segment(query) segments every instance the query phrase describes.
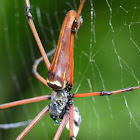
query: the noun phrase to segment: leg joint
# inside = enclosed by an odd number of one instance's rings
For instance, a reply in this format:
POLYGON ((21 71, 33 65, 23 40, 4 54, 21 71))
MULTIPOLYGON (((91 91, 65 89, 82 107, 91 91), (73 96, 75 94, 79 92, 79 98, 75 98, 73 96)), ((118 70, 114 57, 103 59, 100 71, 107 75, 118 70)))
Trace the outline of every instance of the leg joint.
POLYGON ((27 19, 31 19, 32 17, 31 13, 30 12, 30 5, 25 7, 27 8, 25 10, 27 19))
POLYGON ((111 95, 113 93, 109 91, 101 91, 101 96, 107 95, 111 95))
POLYGON ((70 137, 70 140, 76 140, 76 138, 74 137, 70 137))
POLYGON ((35 64, 34 63, 32 70, 33 74, 36 74, 37 72, 36 68, 37 70, 37 68, 35 64))
POLYGON ((78 25, 78 21, 76 20, 74 20, 71 30, 71 32, 75 34, 77 31, 78 25))
POLYGON ((124 89, 127 91, 131 91, 135 90, 131 87, 124 89))

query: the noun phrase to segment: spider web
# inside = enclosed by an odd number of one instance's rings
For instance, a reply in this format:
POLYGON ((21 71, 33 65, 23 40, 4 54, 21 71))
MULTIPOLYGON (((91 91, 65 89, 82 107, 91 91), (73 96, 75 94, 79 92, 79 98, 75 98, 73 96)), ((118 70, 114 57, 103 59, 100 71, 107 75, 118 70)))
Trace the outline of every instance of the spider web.
MULTIPOLYGON (((74 76, 73 93, 80 93, 106 90, 110 91, 133 86, 138 86, 140 79, 140 67, 139 63, 140 57, 140 4, 139 0, 103 0, 99 1, 95 0, 86 0, 82 13, 83 20, 83 24, 79 30, 76 38, 74 52, 74 76)), ((25 5, 24 1, 20 2, 17 0, 12 1, 0 1, 0 65, 0 104, 12 101, 39 96, 47 94, 51 94, 51 90, 45 86, 32 75, 32 66, 35 60, 41 56, 25 16, 25 5)), ((77 139, 96 139, 100 140, 105 139, 124 139, 133 140, 140 139, 140 113, 139 108, 140 90, 111 96, 97 97, 91 97, 74 99, 75 106, 77 106, 80 112, 82 119, 82 121, 77 139)), ((50 0, 44 1, 31 0, 31 14, 32 12, 34 22, 46 52, 52 52, 55 48, 59 34, 62 22, 67 12, 71 9, 77 10, 80 1, 70 1, 66 0, 57 2, 57 0, 49 1, 50 0)), ((0 139, 5 140, 10 139, 14 139, 21 133, 24 128, 45 106, 49 104, 49 101, 41 101, 43 102, 34 103, 11 108, 0 111, 0 139)), ((47 113, 41 120, 28 134, 24 139, 53 139, 58 127, 47 113)), ((47 70, 44 63, 42 61, 38 69, 40 74, 47 78, 47 70)), ((69 135, 68 131, 65 127, 60 139, 68 139, 69 135)), ((51 62, 51 60, 53 55, 48 55, 51 62)))

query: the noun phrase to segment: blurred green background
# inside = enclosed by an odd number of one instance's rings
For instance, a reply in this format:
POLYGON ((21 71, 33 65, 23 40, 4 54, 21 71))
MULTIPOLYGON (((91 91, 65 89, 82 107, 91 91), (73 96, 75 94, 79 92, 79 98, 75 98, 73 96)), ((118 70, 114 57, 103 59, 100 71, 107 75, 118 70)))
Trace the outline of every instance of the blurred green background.
MULTIPOLYGON (((79 30, 75 43, 74 54, 74 83, 72 92, 80 93, 106 90, 110 91, 132 86, 136 86, 139 84, 140 76, 140 24, 140 0, 117 0, 111 1, 99 0, 86 0, 82 13, 83 20, 83 24, 79 30)), ((0 104, 22 99, 34 97, 47 94, 51 94, 51 90, 45 86, 32 75, 32 66, 35 60, 41 56, 25 16, 25 5, 24 1, 18 0, 0 0, 0 104)), ((79 109, 82 119, 77 140, 95 139, 100 140, 110 139, 117 140, 119 139, 136 140, 140 139, 140 89, 129 93, 120 94, 107 97, 91 97, 76 99, 74 99, 74 103, 79 109)), ((47 0, 45 1, 31 0, 31 11, 35 25, 45 49, 47 53, 52 50, 56 45, 60 30, 61 25, 66 14, 71 9, 77 10, 80 1, 76 0, 72 1, 68 0, 47 0)), ((48 105, 50 101, 43 101, 41 102, 15 107, 0 111, 0 124, 15 123, 32 119, 47 105, 48 105)), ((46 114, 36 126, 25 136, 24 140, 33 139, 45 139, 52 140, 58 128, 54 121, 46 114)), ((13 140, 21 133, 24 127, 5 130, 0 129, 0 140, 13 140)), ((43 77, 47 78, 47 70, 43 61, 39 66, 38 70, 43 77)), ((69 139, 69 134, 67 129, 65 128, 60 138, 62 140, 69 139)), ((49 57, 51 62, 52 56, 49 57)))

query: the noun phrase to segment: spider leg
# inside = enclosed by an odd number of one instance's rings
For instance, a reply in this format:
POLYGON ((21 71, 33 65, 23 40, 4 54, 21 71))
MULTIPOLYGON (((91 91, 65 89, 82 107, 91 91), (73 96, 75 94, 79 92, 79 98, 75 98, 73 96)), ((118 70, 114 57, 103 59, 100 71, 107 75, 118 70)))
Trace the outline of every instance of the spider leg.
POLYGON ((74 107, 72 103, 69 108, 69 130, 70 140, 74 140, 75 139, 73 129, 73 114, 74 116, 73 111, 74 107))
POLYGON ((37 123, 49 110, 49 106, 46 106, 35 118, 23 131, 16 139, 16 140, 20 140, 33 128, 37 123))
POLYGON ((64 116, 62 121, 57 131, 53 140, 58 140, 63 130, 65 125, 66 125, 67 121, 68 121, 69 115, 67 112, 64 116))
POLYGON ((78 20, 82 10, 83 6, 85 2, 85 0, 82 0, 80 4, 77 12, 76 17, 75 19, 78 20))
POLYGON ((70 71, 69 82, 68 86, 69 92, 72 88, 73 84, 73 51, 74 41, 75 33, 71 32, 70 41, 70 71))
POLYGON ((35 62, 33 66, 33 73, 38 80, 39 80, 48 87, 50 88, 48 85, 46 80, 37 72, 37 68, 39 64, 43 59, 43 57, 38 58, 40 59, 35 60, 35 62))
MULTIPOLYGON (((38 65, 39 65, 42 60, 43 62, 43 57, 39 57, 41 58, 38 58, 35 62, 33 66, 33 73, 38 80, 39 80, 44 84, 50 88, 47 83, 45 79, 37 72, 38 65)), ((55 51, 55 49, 51 50, 51 51, 47 53, 47 57, 48 56, 52 55, 55 51)))
POLYGON ((9 103, 1 104, 0 106, 0 110, 12 107, 25 104, 36 102, 40 101, 45 100, 51 99, 51 95, 46 95, 42 96, 36 97, 28 99, 27 99, 16 101, 9 103))
POLYGON ((45 63, 48 69, 50 68, 50 63, 44 49, 40 39, 39 37, 36 29, 34 23, 32 19, 32 16, 30 12, 30 4, 29 0, 25 0, 26 8, 26 13, 27 19, 31 29, 36 41, 42 55, 45 63))
POLYGON ((140 89, 140 86, 136 86, 138 87, 131 87, 118 90, 112 91, 103 91, 95 92, 85 93, 73 94, 73 98, 81 97, 94 96, 98 96, 109 95, 121 93, 125 92, 134 91, 132 90, 140 89))
POLYGON ((70 71, 69 82, 68 86, 69 92, 72 88, 73 84, 73 52, 74 42, 75 36, 77 33, 78 29, 82 23, 82 22, 81 20, 78 24, 78 20, 82 10, 85 0, 82 0, 79 7, 77 12, 76 15, 75 19, 71 28, 70 43, 70 71))

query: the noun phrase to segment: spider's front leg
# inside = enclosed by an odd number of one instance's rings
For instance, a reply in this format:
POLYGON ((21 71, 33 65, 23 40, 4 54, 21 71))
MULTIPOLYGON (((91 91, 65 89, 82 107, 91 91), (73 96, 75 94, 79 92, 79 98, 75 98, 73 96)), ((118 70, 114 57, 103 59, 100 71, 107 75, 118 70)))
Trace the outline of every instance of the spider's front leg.
POLYGON ((72 103, 69 108, 69 130, 70 140, 75 140, 74 134, 73 130, 74 132, 73 127, 73 109, 74 107, 72 103))
POLYGON ((38 122, 49 110, 49 106, 46 106, 35 118, 23 131, 16 139, 16 140, 20 140, 23 139, 24 136, 35 126, 38 122))
POLYGON ((76 140, 76 136, 77 136, 79 131, 79 127, 81 123, 81 117, 78 109, 75 105, 74 107, 74 104, 70 104, 69 109, 69 121, 66 126, 67 129, 69 129, 70 140, 76 140))
POLYGON ((66 124, 68 120, 69 116, 68 112, 66 112, 60 125, 57 131, 53 140, 58 140, 64 128, 64 127, 66 124))

